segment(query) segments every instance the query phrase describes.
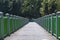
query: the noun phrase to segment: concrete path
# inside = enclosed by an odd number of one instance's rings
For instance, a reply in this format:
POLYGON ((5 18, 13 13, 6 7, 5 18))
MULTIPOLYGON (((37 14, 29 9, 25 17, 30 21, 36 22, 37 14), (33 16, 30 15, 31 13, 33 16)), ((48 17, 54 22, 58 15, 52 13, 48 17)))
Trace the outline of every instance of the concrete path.
POLYGON ((10 37, 6 37, 5 40, 58 40, 56 38, 49 33, 39 25, 37 23, 33 22, 30 22, 22 28, 18 30, 18 31, 13 34, 12 33, 10 37))

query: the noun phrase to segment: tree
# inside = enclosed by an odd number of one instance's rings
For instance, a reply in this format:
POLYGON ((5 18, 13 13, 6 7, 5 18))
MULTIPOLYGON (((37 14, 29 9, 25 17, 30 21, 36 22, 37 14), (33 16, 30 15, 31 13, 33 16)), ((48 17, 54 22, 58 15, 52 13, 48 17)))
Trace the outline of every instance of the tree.
POLYGON ((3 4, 1 1, 0 6, 0 11, 4 12, 4 14, 7 13, 9 13, 9 2, 7 1, 6 0, 3 4))
POLYGON ((29 1, 28 0, 25 0, 23 4, 25 5, 22 7, 23 10, 22 10, 23 14, 26 14, 27 17, 29 17, 29 18, 37 18, 41 16, 41 14, 40 14, 41 0, 29 0, 29 1), (27 14, 29 14, 27 15, 27 14), (30 15, 28 16, 28 15, 30 15))
POLYGON ((57 5, 54 0, 51 4, 50 13, 55 13, 56 11, 55 12, 57 5))
POLYGON ((21 3, 20 0, 18 0, 18 2, 15 1, 17 0, 13 1, 12 5, 10 9, 11 9, 10 12, 10 14, 19 15, 20 17, 21 10, 20 12, 21 7, 21 3))
POLYGON ((49 11, 48 10, 48 3, 46 3, 45 6, 45 10, 44 11, 45 15, 47 15, 49 11))

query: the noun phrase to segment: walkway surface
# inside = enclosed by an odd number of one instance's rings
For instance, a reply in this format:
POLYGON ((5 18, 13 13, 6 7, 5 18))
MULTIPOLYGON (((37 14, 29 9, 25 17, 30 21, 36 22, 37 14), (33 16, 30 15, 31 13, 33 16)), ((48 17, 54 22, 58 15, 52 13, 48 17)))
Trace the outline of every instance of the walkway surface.
POLYGON ((37 23, 33 22, 30 22, 22 28, 17 31, 13 34, 12 33, 10 37, 6 37, 5 40, 58 40, 56 38, 49 33, 39 25, 37 23))

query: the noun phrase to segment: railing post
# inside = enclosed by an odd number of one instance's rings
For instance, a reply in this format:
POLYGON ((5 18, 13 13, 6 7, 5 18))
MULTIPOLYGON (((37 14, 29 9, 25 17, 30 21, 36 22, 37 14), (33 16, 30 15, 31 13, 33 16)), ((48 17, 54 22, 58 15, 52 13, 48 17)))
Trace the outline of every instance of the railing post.
POLYGON ((56 37, 58 40, 58 16, 60 13, 60 12, 57 12, 56 15, 56 37))
POLYGON ((8 22, 7 25, 8 23, 7 27, 8 25, 7 31, 8 29, 8 36, 10 36, 10 16, 7 12, 5 15, 6 15, 8 19, 8 22))
MULTIPOLYGON (((51 24, 49 20, 49 29, 48 27, 49 31, 50 33, 50 24, 51 24)), ((49 14, 49 19, 50 21, 51 14, 49 14)))
POLYGON ((14 33, 14 18, 13 20, 14 16, 12 14, 10 15, 12 18, 12 29, 14 33))
POLYGON ((4 40, 4 17, 3 19, 4 15, 3 17, 3 12, 0 12, 1 20, 1 38, 2 36, 1 40, 4 40))
POLYGON ((55 13, 52 13, 52 21, 51 19, 52 22, 51 24, 52 30, 52 36, 54 31, 53 30, 54 29, 53 26, 53 16, 55 16, 55 13))
POLYGON ((17 18, 18 18, 15 14, 15 25, 17 31, 17 18))
POLYGON ((47 32, 48 30, 48 14, 47 16, 47 32))
POLYGON ((14 15, 14 26, 16 32, 16 15, 14 15))
POLYGON ((52 13, 51 15, 51 34, 53 34, 52 31, 53 33, 52 28, 52 24, 53 20, 52 22, 53 18, 52 13))
POLYGON ((49 14, 48 16, 48 33, 49 31, 49 14))
POLYGON ((12 24, 13 22, 12 26, 13 24, 13 33, 15 30, 15 22, 14 18, 15 20, 15 15, 11 16, 13 17, 12 24))

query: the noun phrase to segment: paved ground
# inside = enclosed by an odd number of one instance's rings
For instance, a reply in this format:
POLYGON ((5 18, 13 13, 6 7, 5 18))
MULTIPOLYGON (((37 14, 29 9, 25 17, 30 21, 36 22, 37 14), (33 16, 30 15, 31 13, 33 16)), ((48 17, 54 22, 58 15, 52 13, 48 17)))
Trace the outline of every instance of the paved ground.
POLYGON ((50 34, 40 26, 36 23, 34 22, 30 22, 22 28, 20 29, 9 37, 5 38, 5 40, 58 40, 50 34))

